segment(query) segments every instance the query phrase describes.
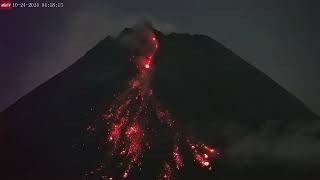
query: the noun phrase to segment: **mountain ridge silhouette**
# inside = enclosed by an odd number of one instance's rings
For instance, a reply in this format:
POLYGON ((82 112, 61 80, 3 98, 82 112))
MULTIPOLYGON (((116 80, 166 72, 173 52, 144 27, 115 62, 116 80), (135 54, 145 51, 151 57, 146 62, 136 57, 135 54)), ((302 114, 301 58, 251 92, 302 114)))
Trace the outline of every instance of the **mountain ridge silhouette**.
MULTIPOLYGON (((4 148, 0 151, 4 156, 3 166, 8 177, 26 177, 37 179, 36 174, 40 177, 76 177, 88 167, 94 161, 99 161, 97 156, 91 154, 98 153, 91 148, 85 153, 80 153, 71 148, 75 143, 79 143, 86 136, 85 127, 98 118, 111 102, 115 94, 126 89, 127 83, 136 73, 134 65, 130 62, 130 50, 120 43, 121 36, 133 33, 128 27, 116 38, 109 36, 101 41, 76 62, 23 97, 1 113, 2 138, 1 142, 4 148)), ((313 122, 319 117, 311 111, 299 100, 263 73, 226 48, 222 45, 208 36, 173 33, 166 35, 154 29, 154 31, 159 41, 160 46, 155 58, 155 67, 152 82, 155 94, 190 134, 203 138, 207 141, 220 144, 221 150, 231 142, 236 141, 237 136, 225 138, 221 129, 225 124, 236 123, 245 128, 235 134, 244 136, 258 128, 268 120, 278 121, 277 134, 286 131, 287 124, 293 121, 313 122), (217 132, 208 133, 210 128, 217 132)))

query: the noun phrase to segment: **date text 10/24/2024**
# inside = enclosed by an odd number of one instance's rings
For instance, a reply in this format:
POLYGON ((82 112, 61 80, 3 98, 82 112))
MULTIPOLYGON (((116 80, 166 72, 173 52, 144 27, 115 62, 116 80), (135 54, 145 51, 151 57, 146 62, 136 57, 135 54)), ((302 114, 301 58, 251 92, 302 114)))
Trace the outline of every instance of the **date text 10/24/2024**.
POLYGON ((36 2, 30 2, 26 3, 22 2, 21 3, 17 2, 5 2, 5 4, 2 4, 4 2, 0 1, 0 3, 2 8, 2 5, 9 7, 9 9, 18 8, 60 8, 64 7, 64 4, 62 2, 58 3, 54 2, 40 2, 42 3, 36 2))

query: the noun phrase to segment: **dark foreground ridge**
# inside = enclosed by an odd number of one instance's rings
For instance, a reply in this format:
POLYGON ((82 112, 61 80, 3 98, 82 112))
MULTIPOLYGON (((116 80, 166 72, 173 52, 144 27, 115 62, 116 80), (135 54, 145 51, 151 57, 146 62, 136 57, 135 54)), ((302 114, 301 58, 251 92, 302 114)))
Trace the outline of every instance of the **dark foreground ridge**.
MULTIPOLYGON (((278 151, 292 151, 289 146, 273 152, 273 148, 279 144, 269 143, 301 131, 295 128, 303 124, 306 130, 320 118, 304 106, 298 99, 288 92, 263 73, 208 36, 171 33, 167 36, 155 30, 160 46, 155 58, 155 72, 152 82, 156 96, 161 100, 172 113, 183 127, 192 135, 204 139, 208 142, 216 144, 222 151, 222 157, 216 164, 213 175, 206 175, 201 179, 256 179, 283 178, 318 177, 319 173, 312 168, 320 164, 319 156, 313 158, 312 162, 299 151, 292 156, 286 156, 278 151), (243 141, 248 137, 253 137, 260 142, 250 149, 252 142, 243 141), (260 141, 261 131, 267 130, 266 136, 260 141), (256 146, 262 147, 257 154, 256 146)), ((1 159, 1 170, 0 179, 80 179, 85 171, 98 161, 100 154, 88 144, 81 144, 86 137, 86 127, 101 115, 106 106, 110 104, 114 94, 125 89, 127 83, 136 72, 130 61, 130 53, 119 40, 124 34, 131 33, 131 29, 126 29, 116 38, 108 37, 100 42, 75 63, 19 100, 13 105, 1 113, 0 153, 1 159)), ((303 136, 318 141, 319 131, 303 131, 303 136)), ((182 179, 196 179, 198 171, 190 169, 188 175, 182 179)))

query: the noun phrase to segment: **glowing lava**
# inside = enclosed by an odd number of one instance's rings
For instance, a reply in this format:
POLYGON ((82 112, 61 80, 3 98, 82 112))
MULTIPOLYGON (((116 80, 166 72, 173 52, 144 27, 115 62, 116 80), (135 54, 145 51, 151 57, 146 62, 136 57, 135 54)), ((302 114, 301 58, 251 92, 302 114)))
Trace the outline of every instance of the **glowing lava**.
MULTIPOLYGON (((200 167, 206 168, 211 170, 213 160, 217 157, 218 153, 212 148, 205 144, 190 140, 181 135, 176 128, 176 122, 170 113, 161 106, 154 96, 152 88, 150 86, 150 76, 154 67, 153 63, 155 54, 159 46, 156 36, 151 31, 146 38, 146 45, 150 51, 139 56, 133 53, 132 58, 138 70, 137 76, 130 81, 128 88, 125 92, 117 96, 104 115, 103 118, 107 125, 103 130, 106 136, 105 140, 101 146, 105 149, 111 149, 111 157, 108 159, 116 159, 109 165, 117 167, 117 172, 121 172, 120 174, 114 173, 110 174, 105 166, 100 166, 93 173, 99 174, 100 178, 109 180, 123 178, 128 178, 135 172, 141 169, 141 165, 143 158, 143 154, 147 151, 153 148, 152 138, 149 138, 149 133, 154 131, 159 127, 154 127, 158 123, 162 124, 165 132, 170 132, 169 139, 173 144, 171 149, 172 153, 166 157, 169 157, 158 163, 164 164, 158 179, 165 180, 174 179, 174 172, 182 170, 185 162, 183 157, 190 155, 193 157, 194 161, 198 163, 200 167), (191 153, 182 153, 181 148, 186 149, 191 153), (101 170, 105 167, 105 171, 101 170)), ((90 125, 87 129, 91 129, 90 125)))

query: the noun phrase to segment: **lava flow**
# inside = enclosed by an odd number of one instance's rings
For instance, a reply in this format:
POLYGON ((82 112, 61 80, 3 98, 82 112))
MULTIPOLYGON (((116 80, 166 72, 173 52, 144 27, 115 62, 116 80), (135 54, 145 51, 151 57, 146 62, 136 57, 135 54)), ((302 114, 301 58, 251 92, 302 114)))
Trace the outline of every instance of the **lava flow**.
POLYGON ((132 54, 132 59, 138 71, 137 75, 128 84, 128 88, 125 92, 118 95, 104 114, 102 118, 106 125, 103 129, 105 137, 103 143, 98 147, 104 147, 105 151, 110 150, 110 157, 106 158, 109 162, 110 168, 104 162, 93 171, 85 176, 87 179, 97 173, 99 178, 108 180, 125 178, 129 178, 142 169, 143 165, 144 154, 152 150, 157 142, 154 142, 152 136, 161 130, 161 133, 168 134, 164 140, 171 152, 163 156, 167 157, 161 162, 152 162, 161 164, 162 168, 159 172, 158 179, 165 180, 175 179, 175 172, 181 171, 184 167, 186 161, 184 157, 190 155, 197 166, 212 170, 213 160, 218 156, 218 152, 213 148, 203 143, 198 142, 184 136, 180 133, 176 127, 176 121, 168 111, 164 109, 154 96, 150 83, 150 77, 154 69, 154 57, 159 47, 158 40, 153 32, 149 32, 148 35, 144 36, 146 50, 138 54, 132 54), (116 173, 110 169, 116 169, 116 173))

